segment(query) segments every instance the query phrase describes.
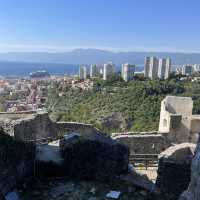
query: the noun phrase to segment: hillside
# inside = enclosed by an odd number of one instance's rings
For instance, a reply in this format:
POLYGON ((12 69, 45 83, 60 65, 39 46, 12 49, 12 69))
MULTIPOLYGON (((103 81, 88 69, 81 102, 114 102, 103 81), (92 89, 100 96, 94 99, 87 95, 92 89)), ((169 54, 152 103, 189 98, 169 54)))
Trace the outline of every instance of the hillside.
POLYGON ((51 116, 55 119, 61 121, 75 121, 94 124, 97 127, 107 132, 130 131, 154 131, 158 129, 160 106, 161 101, 167 95, 191 96, 194 101, 194 113, 200 113, 200 84, 187 82, 183 83, 172 79, 169 81, 133 81, 129 83, 126 83, 118 81, 112 83, 101 81, 102 80, 96 81, 94 89, 90 91, 83 91, 66 89, 63 96, 59 97, 59 87, 55 86, 49 92, 49 100, 47 105, 49 110, 51 111, 51 116))

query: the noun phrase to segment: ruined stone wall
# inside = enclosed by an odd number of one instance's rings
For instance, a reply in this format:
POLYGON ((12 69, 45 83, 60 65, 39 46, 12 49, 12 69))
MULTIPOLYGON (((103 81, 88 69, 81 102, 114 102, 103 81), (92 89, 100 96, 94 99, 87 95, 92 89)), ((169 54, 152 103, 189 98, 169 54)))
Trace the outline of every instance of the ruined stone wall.
POLYGON ((117 140, 127 145, 130 149, 130 154, 158 154, 162 152, 164 150, 171 145, 168 141, 167 138, 162 135, 155 132, 150 132, 148 133, 137 133, 119 134, 113 134, 112 138, 117 140))
POLYGON ((63 136, 61 135, 67 134, 72 132, 76 132, 83 135, 93 137, 91 136, 95 136, 97 134, 103 134, 103 133, 92 125, 90 124, 79 123, 71 122, 57 122, 56 125, 56 129, 58 136, 63 136))
POLYGON ((75 132, 92 137, 95 137, 97 133, 98 134, 104 134, 90 124, 77 123, 73 122, 54 122, 49 118, 48 113, 34 114, 27 113, 23 113, 19 119, 20 115, 15 113, 16 114, 10 115, 9 114, 9 119, 7 114, 4 119, 0 113, 0 127, 9 135, 15 137, 15 139, 25 141, 33 141, 37 142, 41 141, 45 141, 45 139, 57 139, 66 134, 73 132, 75 132))
POLYGON ((160 119, 159 128, 159 132, 168 132, 170 133, 168 139, 172 141, 170 142, 177 143, 192 142, 196 143, 197 141, 196 140, 195 133, 191 132, 193 128, 200 130, 200 120, 198 120, 198 123, 191 123, 194 116, 192 115, 193 103, 192 99, 189 97, 168 96, 162 101, 161 106, 160 119))
POLYGON ((49 138, 56 139, 57 137, 57 133, 56 124, 50 120, 48 114, 46 113, 44 114, 39 114, 32 118, 24 120, 18 120, 15 122, 14 129, 14 134, 16 139, 20 140, 29 141, 33 140, 34 141, 43 140, 41 139, 49 138))

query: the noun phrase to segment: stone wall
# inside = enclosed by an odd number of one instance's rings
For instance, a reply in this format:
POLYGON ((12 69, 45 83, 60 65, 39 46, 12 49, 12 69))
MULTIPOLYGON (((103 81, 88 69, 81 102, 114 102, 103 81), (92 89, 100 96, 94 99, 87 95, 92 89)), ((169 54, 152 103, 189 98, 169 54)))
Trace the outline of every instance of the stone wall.
POLYGON ((75 132, 79 133, 83 135, 92 137, 93 136, 95 137, 96 134, 103 134, 103 133, 92 125, 90 124, 79 123, 73 122, 57 122, 56 125, 56 129, 58 136, 61 136, 68 133, 75 132))
POLYGON ((57 137, 57 133, 56 124, 50 120, 48 114, 46 113, 44 114, 39 114, 35 116, 32 118, 24 120, 18 120, 15 122, 14 131, 14 135, 17 140, 31 141, 36 141, 41 140, 45 138, 49 138, 56 139, 57 137))
POLYGON ((91 137, 95 137, 98 133, 104 134, 90 124, 77 123, 73 122, 54 122, 49 118, 48 113, 40 113, 34 114, 26 113, 22 113, 21 118, 19 117, 19 113, 17 114, 9 115, 5 114, 5 119, 0 113, 0 126, 4 131, 6 133, 11 136, 15 137, 17 140, 38 142, 43 141, 50 139, 51 140, 58 139, 65 134, 67 134, 73 132, 77 132, 81 134, 86 135, 91 137))
MULTIPOLYGON (((15 137, 17 140, 30 141, 34 141, 39 143, 49 139, 51 140, 58 139, 64 135, 69 133, 76 132, 89 137, 92 138, 96 137, 100 134, 104 134, 99 130, 94 127, 90 124, 77 123, 73 122, 53 122, 49 117, 47 113, 39 113, 35 114, 25 113, 27 114, 22 113, 23 118, 15 118, 20 116, 19 114, 15 115, 10 115, 10 117, 1 121, 1 114, 0 117, 0 125, 4 130, 8 134, 15 137)), ((157 132, 145 132, 143 133, 137 133, 113 134, 112 138, 117 140, 129 146, 131 154, 137 153, 138 154, 158 154, 165 149, 170 146, 170 144, 166 137, 167 133, 162 135, 157 132)))
POLYGON ((130 151, 130 154, 158 154, 162 152, 164 150, 171 145, 168 141, 167 138, 162 135, 157 133, 158 132, 148 132, 144 133, 136 133, 118 134, 114 134, 113 133, 112 138, 117 140, 125 144, 129 147, 130 151))
POLYGON ((160 121, 159 126, 159 132, 168 132, 170 133, 169 138, 172 142, 177 143, 189 142, 190 137, 191 121, 192 115, 193 103, 192 98, 188 97, 167 96, 161 103, 160 121))

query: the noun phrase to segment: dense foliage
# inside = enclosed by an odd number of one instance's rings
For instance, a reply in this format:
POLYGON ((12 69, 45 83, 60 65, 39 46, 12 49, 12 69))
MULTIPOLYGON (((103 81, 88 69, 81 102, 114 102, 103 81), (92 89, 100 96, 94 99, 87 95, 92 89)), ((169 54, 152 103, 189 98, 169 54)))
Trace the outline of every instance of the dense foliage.
POLYGON ((59 87, 55 85, 49 92, 48 101, 47 105, 53 117, 60 121, 75 121, 94 124, 97 127, 107 132, 126 131, 152 131, 158 129, 160 106, 161 101, 168 95, 191 96, 194 101, 194 113, 200 113, 200 83, 182 82, 175 79, 172 79, 168 81, 161 81, 157 80, 153 81, 147 80, 137 80, 126 83, 119 80, 119 81, 108 82, 100 80, 95 80, 95 85, 93 90, 85 91, 68 89, 63 92, 62 90, 63 96, 59 95, 60 92, 59 87))

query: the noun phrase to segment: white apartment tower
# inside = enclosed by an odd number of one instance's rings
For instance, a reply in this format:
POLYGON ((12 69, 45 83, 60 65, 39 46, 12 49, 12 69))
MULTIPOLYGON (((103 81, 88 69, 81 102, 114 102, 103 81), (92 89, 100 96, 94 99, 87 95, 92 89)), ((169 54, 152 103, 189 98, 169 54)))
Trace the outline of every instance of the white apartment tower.
POLYGON ((164 80, 165 79, 166 65, 167 62, 165 58, 161 58, 159 59, 158 74, 158 78, 162 80, 164 80))
POLYGON ((165 80, 169 78, 171 69, 171 59, 169 58, 161 58, 159 59, 158 74, 158 78, 162 80, 166 79, 165 80))
POLYGON ((145 57, 145 61, 144 70, 144 77, 148 78, 149 77, 150 63, 150 57, 145 57))
POLYGON ((108 64, 104 64, 103 71, 103 80, 108 80, 112 78, 115 73, 115 65, 111 62, 106 63, 108 64))
POLYGON ((92 78, 93 77, 97 77, 99 73, 97 65, 93 64, 91 65, 90 66, 90 77, 92 78))
POLYGON ((171 67, 171 59, 169 58, 166 59, 166 64, 165 77, 164 78, 165 80, 169 78, 170 77, 171 67))
POLYGON ((86 66, 80 66, 79 69, 79 79, 82 80, 88 79, 87 78, 87 70, 86 66))
POLYGON ((194 72, 200 72, 200 64, 195 64, 194 67, 194 72))
POLYGON ((126 82, 131 81, 129 80, 133 80, 134 76, 135 69, 135 65, 127 63, 126 64, 122 64, 122 67, 121 74, 122 72, 121 76, 122 74, 122 79, 126 82))
POLYGON ((158 78, 158 59, 155 57, 150 57, 150 63, 149 74, 149 78, 152 80, 158 78))

